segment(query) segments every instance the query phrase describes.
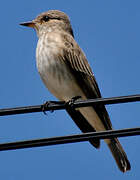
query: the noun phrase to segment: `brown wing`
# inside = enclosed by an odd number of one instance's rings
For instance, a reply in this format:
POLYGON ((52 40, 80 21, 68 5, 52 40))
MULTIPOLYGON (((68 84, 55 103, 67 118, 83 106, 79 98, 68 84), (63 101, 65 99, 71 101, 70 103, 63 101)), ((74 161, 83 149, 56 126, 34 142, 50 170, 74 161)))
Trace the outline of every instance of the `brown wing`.
MULTIPOLYGON (((67 65, 71 71, 73 73, 76 80, 80 87, 82 87, 82 89, 87 98, 87 99, 92 98, 100 98, 101 96, 100 90, 99 89, 95 78, 90 67, 86 58, 84 54, 76 42, 73 38, 73 37, 67 34, 65 35, 63 35, 64 41, 65 42, 66 42, 62 49, 63 49, 63 57, 61 57, 67 65), (67 45, 67 49, 66 47, 67 45)), ((111 124, 109 116, 104 105, 97 105, 93 107, 96 112, 102 121, 104 125, 107 130, 112 129, 112 124, 111 124)))
MULTIPOLYGON (((85 118, 79 111, 80 110, 75 110, 75 109, 71 107, 72 108, 67 108, 66 110, 67 112, 71 117, 75 123, 83 133, 91 132, 95 132, 95 130, 88 122, 85 118)), ((99 148, 100 146, 100 140, 98 139, 92 138, 94 139, 89 140, 89 141, 95 148, 99 148)))

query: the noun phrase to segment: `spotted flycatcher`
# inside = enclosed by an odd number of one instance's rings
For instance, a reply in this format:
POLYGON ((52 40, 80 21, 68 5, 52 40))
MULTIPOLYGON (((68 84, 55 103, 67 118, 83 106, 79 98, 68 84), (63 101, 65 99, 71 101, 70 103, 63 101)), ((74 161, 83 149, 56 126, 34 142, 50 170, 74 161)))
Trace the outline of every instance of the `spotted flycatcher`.
MULTIPOLYGON (((66 102, 73 98, 73 97, 80 96, 83 100, 91 98, 101 98, 101 94, 96 81, 93 73, 83 52, 76 42, 74 36, 72 28, 68 16, 64 13, 60 11, 56 10, 50 10, 41 14, 36 18, 30 22, 22 23, 21 25, 27 26, 31 27, 35 29, 39 38, 36 51, 36 60, 38 71, 40 75, 43 82, 50 92, 60 100, 66 101, 66 102)), ((80 129, 84 132, 98 131, 111 130, 112 126, 109 116, 104 105, 97 105, 93 107, 84 107, 76 109, 75 110, 73 115, 71 111, 68 112, 80 129), (81 121, 75 119, 76 115, 81 121)), ((119 168, 123 172, 125 172, 131 168, 126 154, 117 138, 113 138, 111 139, 105 139, 105 143, 106 142, 119 168)), ((96 139, 91 139, 90 143, 98 149, 100 145, 100 141, 96 139)))

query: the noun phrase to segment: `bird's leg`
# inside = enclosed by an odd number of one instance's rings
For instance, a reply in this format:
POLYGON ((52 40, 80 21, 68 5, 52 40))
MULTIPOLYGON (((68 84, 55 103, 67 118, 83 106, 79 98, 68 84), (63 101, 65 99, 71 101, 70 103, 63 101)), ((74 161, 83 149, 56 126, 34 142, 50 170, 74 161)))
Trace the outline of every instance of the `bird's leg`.
POLYGON ((81 98, 81 96, 76 96, 70 99, 70 100, 66 102, 66 108, 73 108, 74 106, 74 102, 81 98))
MULTIPOLYGON (((68 101, 67 102, 63 101, 46 101, 42 106, 42 111, 46 116, 47 114, 45 110, 51 106, 52 105, 61 105, 65 103, 67 109, 68 108, 73 108, 73 106, 74 102, 80 98, 82 97, 80 96, 76 96, 72 98, 68 101)), ((55 110, 50 110, 52 112, 55 110)))
MULTIPOLYGON (((54 104, 59 105, 61 105, 65 103, 64 101, 46 101, 42 106, 42 111, 46 116, 47 114, 45 110, 51 106, 52 105, 56 105, 54 104)), ((55 110, 50 110, 52 112, 55 110)))

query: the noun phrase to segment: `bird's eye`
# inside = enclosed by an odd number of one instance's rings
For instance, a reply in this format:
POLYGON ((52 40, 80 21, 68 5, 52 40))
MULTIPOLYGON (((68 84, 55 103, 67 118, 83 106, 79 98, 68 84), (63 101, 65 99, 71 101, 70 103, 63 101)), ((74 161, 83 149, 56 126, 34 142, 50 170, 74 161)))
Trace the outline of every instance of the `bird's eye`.
POLYGON ((47 16, 45 16, 41 19, 46 22, 49 21, 50 18, 47 16))

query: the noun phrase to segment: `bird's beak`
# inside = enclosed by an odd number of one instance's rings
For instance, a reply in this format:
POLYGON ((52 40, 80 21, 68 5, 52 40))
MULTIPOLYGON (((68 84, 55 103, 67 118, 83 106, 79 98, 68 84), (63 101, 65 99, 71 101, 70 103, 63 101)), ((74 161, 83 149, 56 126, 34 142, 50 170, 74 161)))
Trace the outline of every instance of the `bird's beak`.
POLYGON ((29 21, 29 22, 20 23, 20 25, 30 27, 34 28, 35 27, 35 23, 33 21, 29 21))

